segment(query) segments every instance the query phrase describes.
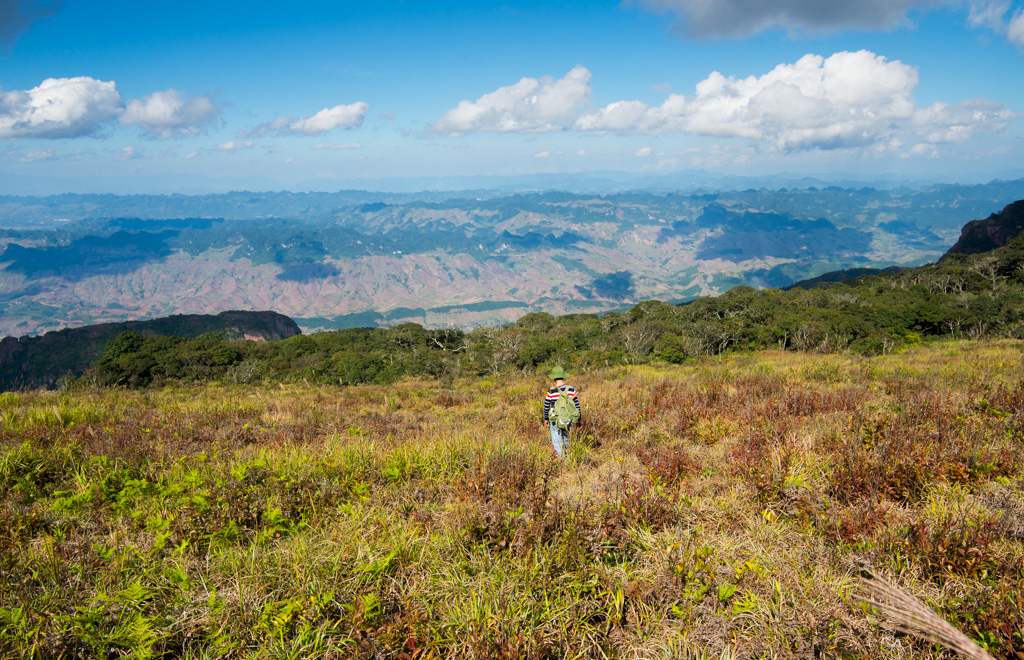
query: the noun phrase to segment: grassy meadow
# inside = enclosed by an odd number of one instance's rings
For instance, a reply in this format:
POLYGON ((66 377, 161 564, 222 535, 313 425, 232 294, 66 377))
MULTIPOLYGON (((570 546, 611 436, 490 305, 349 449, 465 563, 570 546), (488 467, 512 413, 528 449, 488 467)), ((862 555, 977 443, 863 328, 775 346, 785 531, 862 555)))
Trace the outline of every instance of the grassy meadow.
POLYGON ((858 563, 867 561, 1000 657, 1024 652, 1024 341, 942 342, 878 357, 771 352, 733 354, 670 366, 635 366, 591 371, 570 380, 581 389, 585 420, 564 463, 555 459, 539 420, 544 378, 514 374, 454 382, 404 381, 391 386, 201 385, 127 391, 102 388, 0 395, 0 656, 379 657, 794 657, 915 658, 946 657, 939 648, 888 632, 851 594, 858 563))

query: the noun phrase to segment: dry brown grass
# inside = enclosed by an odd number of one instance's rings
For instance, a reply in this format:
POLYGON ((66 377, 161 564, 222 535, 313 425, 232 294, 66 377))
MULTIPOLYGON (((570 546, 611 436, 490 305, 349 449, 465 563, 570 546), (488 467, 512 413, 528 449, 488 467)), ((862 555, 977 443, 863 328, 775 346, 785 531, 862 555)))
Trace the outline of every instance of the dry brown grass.
POLYGON ((972 640, 950 624, 914 596, 865 567, 858 583, 858 599, 871 609, 871 613, 878 616, 883 625, 897 632, 909 635, 951 650, 970 660, 994 660, 992 656, 972 640))

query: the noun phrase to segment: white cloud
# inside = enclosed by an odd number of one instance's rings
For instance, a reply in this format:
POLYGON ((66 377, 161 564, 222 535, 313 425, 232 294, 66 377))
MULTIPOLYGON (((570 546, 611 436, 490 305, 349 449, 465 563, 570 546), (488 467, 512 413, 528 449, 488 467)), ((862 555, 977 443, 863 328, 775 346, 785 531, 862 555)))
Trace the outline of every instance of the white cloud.
POLYGON ((329 143, 318 143, 314 147, 319 150, 337 150, 341 151, 352 150, 358 150, 362 148, 361 143, 339 143, 335 144, 329 143))
POLYGON ((961 143, 968 140, 981 130, 1002 130, 1016 115, 1002 105, 985 101, 975 100, 956 105, 950 105, 940 102, 918 110, 914 116, 914 126, 918 134, 927 142, 932 144, 951 143, 961 143))
POLYGON ((1002 28, 1004 16, 1010 8, 1009 0, 972 0, 969 5, 968 22, 971 27, 984 27, 998 31, 1002 28))
POLYGON ((647 116, 651 109, 641 101, 617 101, 607 105, 596 112, 582 116, 575 123, 575 127, 581 130, 625 131, 639 128, 647 122, 647 116))
POLYGON ((1024 9, 1019 9, 1011 15, 1011 3, 1007 0, 971 0, 969 7, 968 24, 973 27, 983 27, 1003 36, 1016 45, 1024 47, 1024 9))
POLYGON ((638 158, 646 158, 651 156, 653 152, 652 148, 649 146, 645 146, 640 148, 635 151, 634 156, 638 158))
POLYGON ((1024 47, 1024 9, 1017 11, 1010 20, 1007 26, 1007 37, 1010 41, 1019 46, 1024 47))
POLYGON ((744 36, 772 28, 826 31, 849 28, 868 29, 890 28, 906 22, 908 10, 914 8, 935 6, 940 3, 935 0, 861 0, 857 2, 831 2, 819 0, 777 0, 771 3, 760 0, 632 0, 632 4, 654 12, 670 14, 676 17, 678 28, 693 36, 704 37, 723 37, 744 36))
POLYGON ((764 75, 741 78, 728 77, 716 71, 697 84, 694 97, 671 94, 660 106, 650 106, 638 101, 617 101, 579 118, 574 125, 583 131, 680 132, 708 136, 746 138, 786 151, 864 146, 890 141, 901 130, 917 131, 926 142, 962 141, 979 130, 1001 129, 1013 115, 1003 106, 979 101, 955 106, 937 104, 919 110, 912 97, 918 82, 918 70, 897 60, 889 60, 868 51, 839 52, 827 57, 809 54, 792 64, 780 64, 764 75))
POLYGON ((133 146, 127 146, 118 150, 116 157, 120 160, 133 160, 142 158, 143 154, 140 150, 133 146))
POLYGON ((923 143, 919 143, 910 148, 910 154, 914 156, 920 156, 932 158, 938 158, 938 148, 933 144, 923 143))
POLYGON ((540 160, 545 160, 551 158, 551 152, 547 150, 542 150, 533 154, 533 158, 540 160))
POLYGON ((289 126, 294 120, 287 117, 279 117, 271 121, 259 125, 250 130, 243 133, 242 137, 263 137, 267 135, 278 134, 285 134, 289 132, 289 126))
POLYGON ((346 105, 337 105, 330 108, 326 108, 307 118, 300 119, 292 123, 290 127, 292 131, 309 135, 319 135, 338 128, 354 128, 361 125, 368 109, 368 104, 364 102, 357 102, 346 105))
POLYGON ((19 160, 26 163, 48 161, 53 160, 57 157, 55 151, 51 149, 43 149, 41 150, 35 150, 24 152, 19 155, 19 160))
POLYGON ((102 81, 87 77, 50 78, 43 81, 37 86, 26 91, 0 91, 0 138, 65 138, 95 135, 122 112, 121 98, 114 81, 102 81))
POLYGON ((239 140, 237 141, 233 140, 231 141, 225 142, 218 145, 214 148, 216 151, 225 152, 233 152, 251 148, 255 146, 255 142, 248 140, 239 140))
POLYGON ((339 128, 344 129, 356 128, 362 125, 369 107, 366 102, 361 101, 349 104, 343 104, 323 109, 311 116, 298 118, 280 117, 260 125, 244 133, 243 137, 263 137, 269 135, 320 135, 339 128))
POLYGON ((481 96, 474 101, 463 100, 455 107, 447 111, 434 125, 434 131, 446 133, 464 133, 481 131, 502 132, 533 132, 558 130, 570 127, 590 95, 590 71, 583 66, 576 66, 560 79, 523 77, 515 84, 502 87, 481 96))
POLYGON ((153 93, 144 99, 130 101, 120 119, 124 125, 136 125, 151 136, 165 138, 176 136, 190 136, 198 134, 203 126, 215 120, 220 112, 211 99, 204 97, 185 98, 177 90, 170 89, 153 93))

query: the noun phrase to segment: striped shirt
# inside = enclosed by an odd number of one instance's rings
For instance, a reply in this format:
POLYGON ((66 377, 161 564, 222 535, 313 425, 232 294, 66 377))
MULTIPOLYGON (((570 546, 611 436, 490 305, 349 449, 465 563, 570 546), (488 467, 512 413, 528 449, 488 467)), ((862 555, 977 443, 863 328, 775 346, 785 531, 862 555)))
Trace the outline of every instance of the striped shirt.
POLYGON ((581 406, 576 388, 569 385, 563 385, 559 387, 551 387, 545 397, 543 411, 543 421, 548 423, 550 413, 553 409, 562 392, 566 393, 574 402, 578 411, 581 411, 581 406))

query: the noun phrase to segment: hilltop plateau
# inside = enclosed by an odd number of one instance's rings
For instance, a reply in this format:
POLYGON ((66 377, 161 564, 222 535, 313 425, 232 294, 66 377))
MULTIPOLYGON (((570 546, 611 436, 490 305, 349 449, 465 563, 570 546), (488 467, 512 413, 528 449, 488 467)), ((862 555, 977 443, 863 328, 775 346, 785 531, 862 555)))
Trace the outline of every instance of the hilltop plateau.
POLYGON ((584 399, 584 421, 563 464, 556 461, 538 423, 544 380, 527 375, 345 387, 298 384, 276 387, 211 384, 138 391, 97 389, 0 395, 0 648, 8 655, 286 655, 312 657, 766 657, 949 658, 934 646, 888 632, 852 598, 859 562, 867 561, 1000 657, 1024 650, 1021 599, 1024 588, 1024 485, 1020 450, 1024 437, 1024 343, 1004 341, 950 341, 874 358, 771 351, 699 359, 688 365, 603 368, 572 377, 584 399))

